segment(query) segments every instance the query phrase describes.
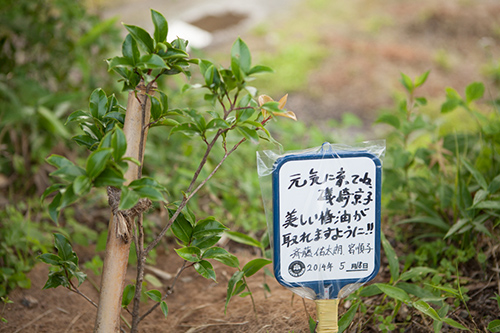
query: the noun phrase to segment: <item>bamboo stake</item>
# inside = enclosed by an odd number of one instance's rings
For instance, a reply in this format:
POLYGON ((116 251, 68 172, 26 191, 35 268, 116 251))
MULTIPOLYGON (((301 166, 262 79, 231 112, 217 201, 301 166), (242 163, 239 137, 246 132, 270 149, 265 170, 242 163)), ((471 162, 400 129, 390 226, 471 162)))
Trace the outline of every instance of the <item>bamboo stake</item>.
POLYGON ((338 307, 339 299, 321 299, 315 301, 318 323, 316 333, 338 333, 338 307))
MULTIPOLYGON (((101 289, 97 314, 94 331, 100 333, 119 332, 120 326, 121 300, 124 286, 130 247, 130 241, 126 242, 121 237, 117 237, 116 233, 118 220, 112 212, 108 228, 108 234, 104 264, 101 282, 101 289)), ((136 179, 140 178, 142 173, 142 165, 148 128, 150 117, 151 102, 146 93, 153 94, 155 90, 150 91, 142 82, 136 87, 136 91, 129 92, 127 106, 124 128, 123 128, 127 143, 127 148, 125 156, 134 158, 141 162, 141 167, 129 161, 128 169, 124 176, 127 184, 136 179)))

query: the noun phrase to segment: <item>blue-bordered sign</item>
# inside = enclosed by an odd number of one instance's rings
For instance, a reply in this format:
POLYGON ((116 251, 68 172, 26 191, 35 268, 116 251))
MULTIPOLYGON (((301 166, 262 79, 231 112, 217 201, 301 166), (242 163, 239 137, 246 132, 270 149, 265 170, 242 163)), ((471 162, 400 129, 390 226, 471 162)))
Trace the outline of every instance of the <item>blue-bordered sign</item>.
POLYGON ((381 187, 381 162, 375 155, 367 151, 327 151, 323 149, 319 152, 284 156, 276 161, 273 173, 273 242, 274 268, 275 276, 279 283, 289 288, 305 287, 315 292, 315 298, 337 298, 341 288, 349 284, 366 282, 374 278, 380 268, 380 209, 381 187))

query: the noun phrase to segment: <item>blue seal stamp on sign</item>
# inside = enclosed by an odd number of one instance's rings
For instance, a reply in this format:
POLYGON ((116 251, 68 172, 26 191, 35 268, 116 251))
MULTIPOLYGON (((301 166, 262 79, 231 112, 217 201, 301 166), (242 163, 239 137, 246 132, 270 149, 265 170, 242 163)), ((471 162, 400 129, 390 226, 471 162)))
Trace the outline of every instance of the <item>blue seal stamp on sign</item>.
POLYGON ((346 285, 367 282, 375 277, 380 268, 380 211, 381 189, 381 161, 373 154, 365 150, 341 151, 326 150, 322 148, 319 152, 287 155, 276 160, 272 174, 273 200, 273 262, 275 276, 279 283, 289 288, 308 288, 314 292, 316 299, 328 299, 337 298, 340 290, 346 285))

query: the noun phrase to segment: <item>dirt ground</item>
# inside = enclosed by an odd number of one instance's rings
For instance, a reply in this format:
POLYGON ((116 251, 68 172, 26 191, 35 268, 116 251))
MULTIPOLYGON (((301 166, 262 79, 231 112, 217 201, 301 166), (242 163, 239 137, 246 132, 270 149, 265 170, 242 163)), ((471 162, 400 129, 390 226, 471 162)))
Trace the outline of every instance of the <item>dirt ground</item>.
MULTIPOLYGON (((367 121, 375 119, 375 110, 391 104, 400 71, 413 77, 430 69, 432 73, 420 94, 430 97, 444 96, 444 88, 451 85, 461 93, 470 82, 487 79, 482 75, 488 70, 483 66, 499 58, 500 26, 500 3, 491 0, 471 1, 376 1, 360 0, 352 2, 350 10, 360 12, 350 23, 340 19, 331 22, 331 28, 325 28, 320 41, 335 50, 318 71, 310 74, 305 91, 289 97, 289 107, 299 115, 317 121, 338 116, 345 112, 353 112, 367 121)), ((165 320, 160 311, 156 311, 141 324, 141 332, 308 332, 308 313, 315 316, 314 302, 296 297, 270 277, 265 277, 272 293, 266 297, 263 287, 264 276, 261 272, 248 280, 255 297, 257 314, 253 313, 250 297, 234 298, 230 303, 227 315, 223 315, 227 283, 234 271, 214 261, 218 283, 204 279, 191 269, 183 273, 174 293, 167 300, 169 307, 169 316, 165 320)), ((33 286, 28 290, 15 290, 9 297, 15 302, 5 307, 3 315, 9 323, 0 323, 0 332, 90 332, 93 328, 96 310, 77 295, 61 288, 42 291, 48 272, 46 265, 37 265, 29 275, 33 286)), ((497 281, 482 281, 474 277, 471 269, 469 289, 471 297, 469 308, 479 327, 498 316, 498 309, 491 299, 497 291, 497 281)), ((159 254, 156 268, 174 275, 181 262, 174 252, 159 254)), ((432 324, 418 315, 406 332, 432 332, 432 324)), ((236 248, 234 252, 244 264, 256 256, 246 248, 236 248)), ((87 281, 80 289, 94 300, 99 299, 95 288, 87 281)), ((387 267, 383 259, 377 281, 388 281, 387 267)), ((460 322, 468 313, 453 313, 451 317, 460 322)), ((344 313, 350 304, 341 303, 339 313, 344 313)), ((377 328, 364 326, 363 332, 375 332, 377 328)), ((98 283, 99 278, 87 271, 90 277, 98 283)), ((86 249, 80 249, 79 257, 85 257, 86 249)), ((166 287, 171 281, 160 279, 166 287)), ((134 280, 134 272, 130 270, 130 280, 134 280)), ((354 319, 356 323, 364 319, 354 319)))

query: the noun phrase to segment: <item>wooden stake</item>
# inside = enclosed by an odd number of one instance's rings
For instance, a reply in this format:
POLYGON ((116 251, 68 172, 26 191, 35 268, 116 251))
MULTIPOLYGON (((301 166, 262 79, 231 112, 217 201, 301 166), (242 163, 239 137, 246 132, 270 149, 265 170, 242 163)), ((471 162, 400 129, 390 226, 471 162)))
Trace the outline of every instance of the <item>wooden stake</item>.
MULTIPOLYGON (((103 271, 101 282, 101 288, 98 308, 94 331, 100 333, 119 332, 120 328, 120 319, 122 294, 124 286, 130 248, 130 241, 126 242, 120 237, 116 236, 116 224, 119 219, 115 218, 112 213, 110 218, 103 271)), ((123 130, 127 141, 127 148, 125 156, 134 158, 141 162, 141 167, 129 161, 129 166, 127 171, 124 176, 127 184, 136 179, 140 178, 142 173, 142 165, 150 116, 151 103, 146 94, 154 95, 154 90, 146 92, 146 88, 142 83, 133 91, 129 92, 125 121, 123 130)))
POLYGON ((318 324, 316 330, 317 333, 338 333, 338 307, 339 299, 322 299, 320 300, 315 300, 318 324))

